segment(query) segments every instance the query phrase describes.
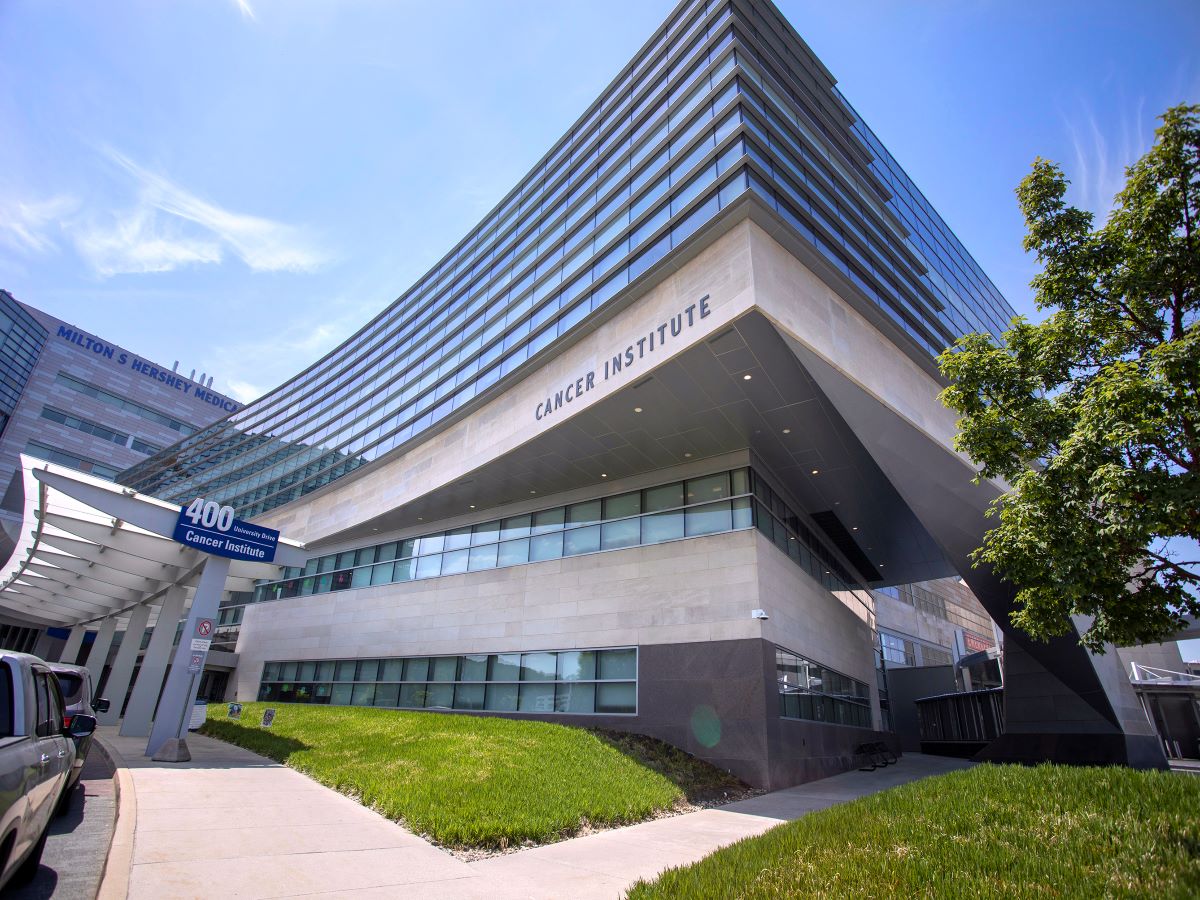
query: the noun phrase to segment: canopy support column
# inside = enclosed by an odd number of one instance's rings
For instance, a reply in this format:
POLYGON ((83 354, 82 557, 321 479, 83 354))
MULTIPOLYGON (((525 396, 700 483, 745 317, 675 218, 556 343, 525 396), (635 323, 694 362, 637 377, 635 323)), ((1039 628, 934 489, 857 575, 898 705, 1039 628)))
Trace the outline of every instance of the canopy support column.
POLYGON ((150 608, 148 604, 140 604, 131 610, 124 637, 118 651, 104 689, 105 696, 110 700, 110 707, 107 712, 99 714, 97 718, 101 725, 114 725, 119 721, 121 709, 125 698, 149 617, 150 608))
MULTIPOLYGON (((198 636, 197 623, 204 618, 215 623, 230 567, 230 559, 223 557, 210 555, 205 562, 180 641, 175 653, 147 746, 145 755, 155 757, 170 739, 182 740, 186 737, 192 708, 198 688, 206 651, 192 651, 191 641, 198 636), (199 656, 198 670, 193 673, 191 664, 194 653, 199 656)), ((211 641, 211 629, 203 633, 211 641)), ((186 754, 186 744, 181 749, 186 754)))
POLYGON ((115 633, 117 620, 115 615, 110 615, 102 620, 95 640, 92 645, 86 660, 85 665, 92 674, 93 685, 98 687, 102 678, 104 668, 115 633))
POLYGON ((60 655, 59 662, 70 664, 75 664, 81 648, 86 632, 86 626, 82 625, 77 625, 72 628, 60 655))
POLYGON ((150 725, 163 683, 163 677, 186 598, 185 588, 176 584, 167 590, 135 683, 120 730, 122 736, 147 736, 150 732, 150 725))
POLYGON ((32 651, 32 654, 46 661, 51 647, 51 643, 54 639, 50 636, 47 629, 43 628, 32 651))

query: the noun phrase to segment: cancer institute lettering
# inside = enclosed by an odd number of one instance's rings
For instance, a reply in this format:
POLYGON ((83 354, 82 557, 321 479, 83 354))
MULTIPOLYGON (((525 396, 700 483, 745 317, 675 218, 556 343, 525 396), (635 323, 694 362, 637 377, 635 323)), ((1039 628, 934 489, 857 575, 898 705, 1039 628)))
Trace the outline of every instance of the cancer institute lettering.
POLYGON ((160 368, 122 349, 65 325, 59 325, 56 336, 87 351, 126 367, 136 373, 193 397, 197 400, 220 408, 225 412, 235 412, 241 408, 239 404, 171 371, 160 368))
POLYGON ((265 562, 273 562, 280 532, 235 519, 233 507, 219 505, 213 501, 198 497, 189 504, 181 507, 174 532, 174 540, 212 554, 238 560, 265 562))
MULTIPOLYGON (((694 325, 696 321, 708 317, 711 313, 707 294, 645 335, 634 340, 622 351, 605 360, 601 380, 605 381, 627 369, 633 368, 638 361, 662 348, 669 338, 679 337, 685 329, 694 325)), ((593 368, 537 404, 534 419, 541 420, 594 388, 596 384, 598 371, 593 368)))

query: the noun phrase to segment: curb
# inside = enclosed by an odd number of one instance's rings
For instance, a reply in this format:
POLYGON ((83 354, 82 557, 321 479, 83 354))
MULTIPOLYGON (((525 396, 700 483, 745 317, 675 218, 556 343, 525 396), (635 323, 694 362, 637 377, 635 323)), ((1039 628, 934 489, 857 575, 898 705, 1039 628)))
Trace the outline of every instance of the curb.
POLYGON ((125 900, 128 894, 133 852, 134 833, 136 824, 137 804, 132 777, 122 756, 113 748, 107 745, 98 736, 93 739, 93 745, 105 755, 114 768, 114 775, 117 813, 112 840, 96 900, 125 900))

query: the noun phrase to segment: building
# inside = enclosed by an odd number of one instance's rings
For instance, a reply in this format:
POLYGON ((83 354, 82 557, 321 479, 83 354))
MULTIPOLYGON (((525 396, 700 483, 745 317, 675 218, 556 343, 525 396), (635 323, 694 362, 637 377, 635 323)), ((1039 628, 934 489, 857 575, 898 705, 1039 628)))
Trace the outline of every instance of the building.
POLYGON ((1200 664, 1184 662, 1177 642, 1117 648, 1117 656, 1127 671, 1135 691, 1158 735, 1169 758, 1200 760, 1200 664))
MULTIPOLYGON (((16 300, 6 291, 0 291, 0 327, 7 333, 0 350, 3 379, 0 396, 0 485, 8 486, 19 466, 18 457, 22 452, 112 481, 122 471, 241 408, 238 402, 211 389, 212 377, 186 377, 161 365, 16 300)), ((6 514, 4 521, 7 529, 15 517, 6 514)), ((8 510, 20 508, 7 503, 8 510)))
MULTIPOLYGON (((9 292, 0 290, 0 491, 4 498, 0 506, 0 560, 10 557, 22 520, 23 498, 19 458, 21 453, 110 480, 123 470, 242 407, 240 403, 211 390, 211 379, 187 377, 16 300, 9 292)), ((0 624, 0 645, 32 650, 38 637, 35 629, 0 624)))
MULTIPOLYGON (((430 272, 334 352, 256 402, 121 473, 121 484, 179 505, 200 495, 306 545, 309 560, 228 599, 222 621, 238 652, 230 698, 458 710, 531 717, 654 734, 729 769, 757 786, 776 787, 847 769, 863 743, 890 739, 885 654, 946 652, 945 635, 924 634, 921 621, 882 630, 880 610, 915 583, 962 578, 993 619, 1007 623, 1012 590, 968 561, 986 526, 982 514, 1000 488, 972 483, 973 468, 951 448, 955 419, 941 404, 935 355, 967 331, 1000 333, 1013 311, 836 86, 832 76, 768 0, 683 0, 605 92, 521 182, 430 272)), ((1118 663, 1088 655, 1071 637, 1041 645, 1010 629, 1006 641, 1006 734, 989 749, 995 758, 1117 761, 1161 766, 1162 755, 1118 663)))

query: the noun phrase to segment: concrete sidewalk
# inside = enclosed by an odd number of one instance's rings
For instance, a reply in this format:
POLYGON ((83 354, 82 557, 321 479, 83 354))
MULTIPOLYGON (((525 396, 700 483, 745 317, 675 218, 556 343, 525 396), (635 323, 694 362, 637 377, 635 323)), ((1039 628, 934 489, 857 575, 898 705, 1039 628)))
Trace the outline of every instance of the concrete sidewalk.
POLYGON ((722 846, 801 815, 906 782, 969 766, 965 761, 909 754, 895 765, 868 773, 853 772, 714 809, 658 820, 470 863, 463 862, 353 801, 281 765, 235 747, 194 734, 187 739, 194 759, 186 764, 154 763, 144 756, 145 739, 121 738, 114 728, 102 728, 99 736, 124 772, 120 814, 133 820, 118 825, 132 830, 125 865, 115 844, 102 895, 121 893, 124 865, 128 866, 127 896, 136 900, 227 897, 233 898, 326 897, 487 898, 620 898, 633 881, 701 858, 722 846))

